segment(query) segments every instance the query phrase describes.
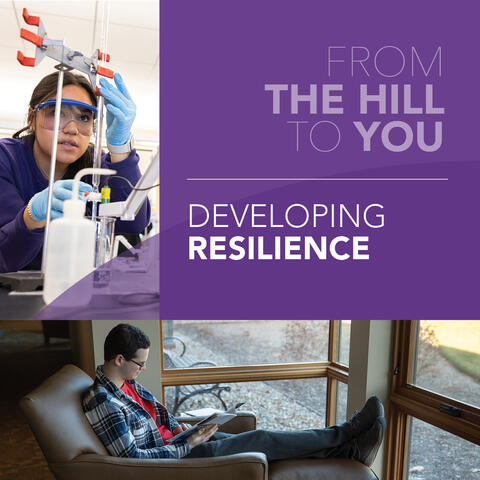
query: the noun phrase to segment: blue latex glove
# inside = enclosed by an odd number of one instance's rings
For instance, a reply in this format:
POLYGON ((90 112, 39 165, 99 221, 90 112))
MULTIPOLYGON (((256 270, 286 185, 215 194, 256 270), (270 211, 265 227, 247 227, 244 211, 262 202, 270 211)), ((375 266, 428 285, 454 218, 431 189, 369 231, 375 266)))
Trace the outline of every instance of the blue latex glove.
MULTIPOLYGON (((55 219, 63 216, 63 200, 71 199, 74 180, 59 180, 53 183, 53 185, 51 218, 55 219)), ((37 221, 42 221, 46 219, 48 195, 48 186, 47 188, 38 193, 33 196, 31 204, 31 211, 33 218, 37 221)), ((83 193, 92 191, 92 186, 86 183, 79 181, 79 198, 84 201, 87 201, 83 195, 83 193)))
POLYGON ((100 78, 100 93, 104 98, 107 111, 107 121, 106 138, 109 144, 114 145, 123 145, 128 141, 131 135, 131 128, 136 115, 136 106, 131 97, 120 74, 115 73, 114 80, 116 87, 108 82, 104 77, 100 78))

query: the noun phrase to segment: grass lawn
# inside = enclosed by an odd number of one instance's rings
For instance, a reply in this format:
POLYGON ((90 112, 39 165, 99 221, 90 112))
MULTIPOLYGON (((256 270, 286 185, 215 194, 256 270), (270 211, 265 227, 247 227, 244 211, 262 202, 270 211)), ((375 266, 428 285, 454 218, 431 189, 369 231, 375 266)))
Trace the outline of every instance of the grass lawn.
POLYGON ((439 349, 442 355, 459 370, 472 376, 480 382, 480 321, 424 321, 425 325, 429 325, 433 331, 439 344, 439 349))

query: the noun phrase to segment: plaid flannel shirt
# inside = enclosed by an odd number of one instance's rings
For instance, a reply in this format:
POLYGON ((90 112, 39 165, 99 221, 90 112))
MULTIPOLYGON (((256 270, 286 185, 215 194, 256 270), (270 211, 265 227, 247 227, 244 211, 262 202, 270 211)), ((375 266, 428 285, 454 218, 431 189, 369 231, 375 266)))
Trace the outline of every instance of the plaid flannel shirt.
MULTIPOLYGON (((104 375, 100 365, 96 372, 96 378, 93 385, 88 391, 83 400, 83 410, 93 429, 111 455, 122 457, 149 458, 181 458, 191 452, 187 441, 180 442, 173 444, 164 444, 158 428, 149 413, 129 396, 127 395, 104 375)), ((153 403, 157 422, 172 431, 178 426, 178 422, 170 415, 165 407, 157 401, 149 391, 133 380, 129 382, 137 392, 140 397, 153 403)))

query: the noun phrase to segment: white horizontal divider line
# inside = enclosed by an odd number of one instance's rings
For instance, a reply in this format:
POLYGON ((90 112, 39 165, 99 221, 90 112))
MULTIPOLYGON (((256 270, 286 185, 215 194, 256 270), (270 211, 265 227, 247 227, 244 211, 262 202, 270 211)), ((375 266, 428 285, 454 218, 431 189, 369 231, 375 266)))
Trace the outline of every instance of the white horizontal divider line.
POLYGON ((199 178, 191 177, 186 179, 189 181, 448 181, 448 178, 379 178, 375 177, 369 178, 354 177, 350 178, 212 178, 199 178))

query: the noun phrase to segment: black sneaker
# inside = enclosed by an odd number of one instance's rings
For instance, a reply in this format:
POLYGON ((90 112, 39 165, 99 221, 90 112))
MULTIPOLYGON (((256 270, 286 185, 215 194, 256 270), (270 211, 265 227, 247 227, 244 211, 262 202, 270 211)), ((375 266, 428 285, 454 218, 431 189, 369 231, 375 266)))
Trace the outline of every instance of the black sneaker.
POLYGON ((372 396, 367 401, 361 410, 354 413, 349 422, 352 428, 352 436, 357 437, 368 430, 373 424, 378 417, 384 417, 384 410, 381 400, 376 396, 372 396))
POLYGON ((376 419, 370 429, 359 436, 354 441, 356 444, 356 453, 353 458, 369 466, 371 466, 377 454, 379 448, 382 442, 386 426, 386 421, 383 416, 376 419))

